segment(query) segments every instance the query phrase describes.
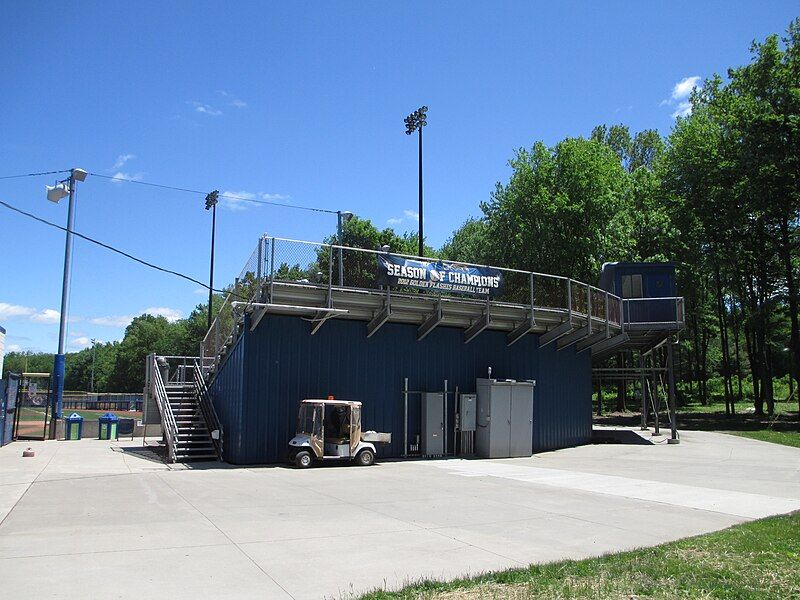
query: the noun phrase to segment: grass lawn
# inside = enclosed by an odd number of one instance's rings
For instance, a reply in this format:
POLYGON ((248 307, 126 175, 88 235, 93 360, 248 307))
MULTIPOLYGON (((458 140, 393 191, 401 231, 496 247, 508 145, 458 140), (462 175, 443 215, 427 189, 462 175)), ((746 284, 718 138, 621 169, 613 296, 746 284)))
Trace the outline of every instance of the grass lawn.
POLYGON ((649 548, 578 561, 566 561, 505 571, 448 583, 424 582, 410 586, 398 592, 374 592, 363 596, 364 600, 435 598, 439 600, 493 599, 520 600, 529 598, 618 599, 640 598, 671 599, 677 598, 774 599, 800 598, 800 512, 788 516, 771 518, 739 525, 722 531, 649 548))
POLYGON ((763 441, 786 445, 800 448, 800 432, 780 431, 768 430, 731 432, 737 435, 763 441))

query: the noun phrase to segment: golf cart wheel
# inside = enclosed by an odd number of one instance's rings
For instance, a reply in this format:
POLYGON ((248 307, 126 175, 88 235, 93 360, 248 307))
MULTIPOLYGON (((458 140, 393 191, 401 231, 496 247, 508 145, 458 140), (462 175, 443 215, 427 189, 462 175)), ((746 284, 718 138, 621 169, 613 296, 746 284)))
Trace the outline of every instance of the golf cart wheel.
POLYGON ((298 452, 295 456, 294 463, 297 468, 307 468, 311 466, 313 462, 313 458, 310 452, 303 450, 298 452))
POLYGON ((375 457, 373 451, 369 449, 364 449, 357 455, 356 459, 356 463, 360 466, 369 466, 374 464, 375 457))

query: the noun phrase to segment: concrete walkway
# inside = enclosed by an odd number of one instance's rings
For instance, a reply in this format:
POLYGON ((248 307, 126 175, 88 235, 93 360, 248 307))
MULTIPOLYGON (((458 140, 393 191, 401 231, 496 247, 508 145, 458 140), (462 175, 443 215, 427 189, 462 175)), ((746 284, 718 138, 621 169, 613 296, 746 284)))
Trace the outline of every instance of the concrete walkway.
POLYGON ((302 471, 281 467, 235 468, 211 464, 170 467, 154 460, 137 442, 18 442, 0 449, 0 578, 4 598, 85 598, 96 585, 102 585, 105 598, 345 598, 378 587, 394 588, 423 577, 447 578, 565 558, 577 558, 650 545, 723 528, 746 520, 800 509, 800 450, 722 434, 684 431, 681 445, 595 445, 541 454, 526 459, 386 462, 370 468, 330 466, 302 471), (21 458, 25 445, 36 449, 36 458, 21 458))

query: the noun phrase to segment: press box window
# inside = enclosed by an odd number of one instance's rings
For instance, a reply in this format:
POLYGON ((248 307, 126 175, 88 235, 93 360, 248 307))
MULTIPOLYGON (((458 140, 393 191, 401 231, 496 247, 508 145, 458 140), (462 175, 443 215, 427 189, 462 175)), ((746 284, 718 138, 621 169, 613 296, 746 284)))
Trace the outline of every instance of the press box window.
POLYGON ((622 276, 622 298, 639 298, 643 297, 642 290, 642 274, 636 274, 634 275, 626 275, 622 276))

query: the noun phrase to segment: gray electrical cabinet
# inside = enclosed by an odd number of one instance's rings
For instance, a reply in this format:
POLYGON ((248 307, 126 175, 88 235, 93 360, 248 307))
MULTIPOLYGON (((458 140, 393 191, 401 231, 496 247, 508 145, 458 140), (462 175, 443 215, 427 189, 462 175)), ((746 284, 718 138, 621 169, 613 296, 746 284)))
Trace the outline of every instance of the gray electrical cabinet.
POLYGON ((533 439, 533 397, 535 382, 529 381, 522 382, 487 379, 477 379, 477 412, 476 451, 478 456, 485 458, 499 458, 528 456, 532 455, 533 439))
POLYGON ((460 403, 459 410, 459 428, 461 432, 475 431, 476 427, 476 420, 477 398, 477 394, 461 394, 459 398, 460 403))
POLYGON ((422 395, 421 418, 421 454, 425 456, 440 456, 444 454, 444 393, 425 393, 422 395))

